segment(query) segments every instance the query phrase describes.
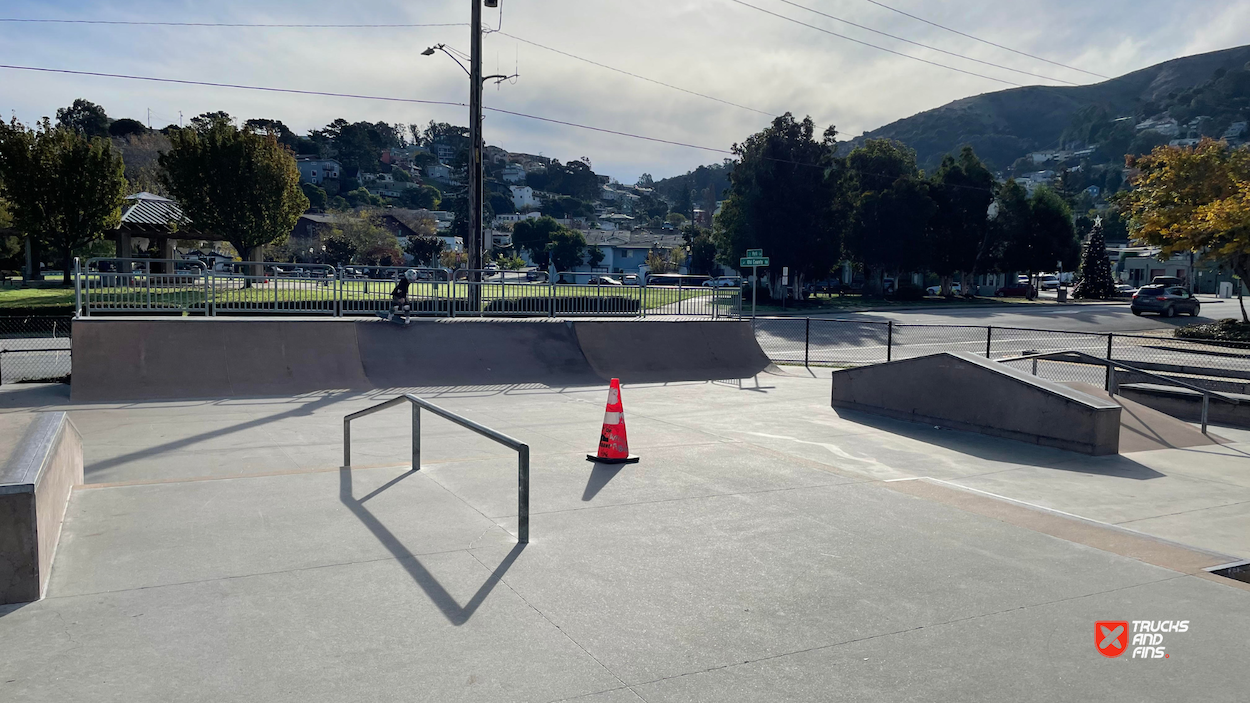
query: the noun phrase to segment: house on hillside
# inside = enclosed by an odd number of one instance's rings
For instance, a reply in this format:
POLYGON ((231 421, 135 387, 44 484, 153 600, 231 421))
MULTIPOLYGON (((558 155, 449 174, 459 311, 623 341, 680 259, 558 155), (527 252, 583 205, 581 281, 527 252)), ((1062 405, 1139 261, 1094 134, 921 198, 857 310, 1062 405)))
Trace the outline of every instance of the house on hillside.
POLYGON ((510 188, 515 209, 519 211, 527 208, 531 209, 541 207, 542 201, 536 196, 532 187, 528 186, 514 186, 510 188))
POLYGON ((524 183, 527 174, 524 166, 517 164, 509 164, 502 169, 501 178, 505 183, 516 184, 524 183))
POLYGON ((1180 130, 1180 126, 1176 119, 1165 116, 1161 116, 1140 122, 1136 126, 1136 131, 1141 132, 1149 130, 1157 132, 1165 136, 1172 137, 1178 137, 1180 130))
POLYGON ((297 157, 297 166, 301 175, 301 180, 316 185, 321 185, 326 179, 339 179, 342 172, 342 167, 338 160, 307 156, 297 157))

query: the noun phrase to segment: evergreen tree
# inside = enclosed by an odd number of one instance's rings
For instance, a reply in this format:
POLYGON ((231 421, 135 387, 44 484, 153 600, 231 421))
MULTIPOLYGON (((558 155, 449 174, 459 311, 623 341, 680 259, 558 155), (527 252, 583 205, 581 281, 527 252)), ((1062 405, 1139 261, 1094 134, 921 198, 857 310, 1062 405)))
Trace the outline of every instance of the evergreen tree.
POLYGON ((1093 227, 1083 250, 1080 272, 1082 276, 1074 289, 1073 296, 1077 299, 1109 299, 1115 296, 1115 285, 1109 260, 1106 253, 1106 245, 1100 220, 1093 227))

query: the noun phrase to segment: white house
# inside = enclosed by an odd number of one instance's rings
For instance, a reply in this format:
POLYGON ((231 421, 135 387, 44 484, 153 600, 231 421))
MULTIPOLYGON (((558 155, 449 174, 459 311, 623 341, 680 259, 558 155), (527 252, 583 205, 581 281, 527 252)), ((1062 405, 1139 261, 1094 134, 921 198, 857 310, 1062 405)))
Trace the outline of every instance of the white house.
POLYGON ((524 182, 526 178, 526 171, 523 165, 512 163, 504 167, 501 174, 502 181, 515 184, 524 182))
POLYGON ((498 226, 502 224, 513 224, 525 220, 536 220, 542 217, 542 213, 537 211, 533 211, 526 213, 511 213, 496 215, 493 222, 494 226, 498 226))
POLYGON ((434 180, 447 181, 451 179, 451 168, 441 162, 439 163, 430 165, 424 168, 425 175, 434 180))
POLYGON ((319 185, 327 179, 338 179, 342 170, 341 164, 335 160, 310 157, 298 157, 297 166, 300 172, 302 180, 315 185, 319 185))
POLYGON ((514 207, 518 210, 522 210, 528 208, 537 208, 541 206, 541 200, 535 196, 533 188, 528 186, 515 186, 510 186, 513 199, 514 207))

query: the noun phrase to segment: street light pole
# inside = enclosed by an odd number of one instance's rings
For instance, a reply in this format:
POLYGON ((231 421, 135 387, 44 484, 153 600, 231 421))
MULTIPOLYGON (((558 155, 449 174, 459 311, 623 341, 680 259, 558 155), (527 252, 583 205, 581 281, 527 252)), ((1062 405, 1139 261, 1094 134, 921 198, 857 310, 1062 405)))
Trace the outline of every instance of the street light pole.
POLYGON ((472 6, 471 19, 470 96, 470 160, 468 172, 468 205, 469 215, 468 267, 472 272, 469 280, 476 281, 479 276, 478 270, 482 268, 483 225, 482 220, 483 190, 482 175, 482 121, 483 117, 482 102, 483 83, 482 72, 482 10, 483 0, 470 0, 472 6))

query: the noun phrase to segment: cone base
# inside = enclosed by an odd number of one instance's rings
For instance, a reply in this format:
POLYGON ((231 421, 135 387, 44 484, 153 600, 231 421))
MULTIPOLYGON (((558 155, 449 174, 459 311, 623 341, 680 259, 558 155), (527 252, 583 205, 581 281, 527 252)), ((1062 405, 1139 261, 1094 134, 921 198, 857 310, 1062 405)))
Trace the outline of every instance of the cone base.
POLYGON ((625 458, 614 459, 610 458, 604 458, 600 457, 595 454, 587 454, 586 457, 588 461, 592 461, 597 463, 610 464, 618 464, 637 463, 640 461, 640 457, 636 455, 630 455, 625 458))

